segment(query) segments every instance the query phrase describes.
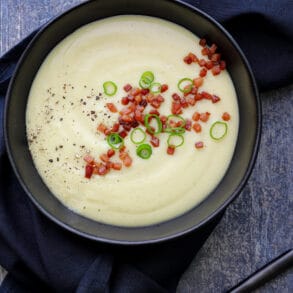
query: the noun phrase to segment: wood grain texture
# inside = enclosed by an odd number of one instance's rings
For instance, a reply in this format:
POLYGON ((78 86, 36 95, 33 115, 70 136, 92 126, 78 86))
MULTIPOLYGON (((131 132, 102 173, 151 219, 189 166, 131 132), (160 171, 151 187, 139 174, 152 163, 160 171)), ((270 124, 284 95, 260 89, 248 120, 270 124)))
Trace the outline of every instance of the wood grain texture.
MULTIPOLYGON (((223 292, 234 285, 272 259, 286 250, 293 247, 293 213, 293 190, 292 185, 293 171, 292 167, 293 155, 292 141, 293 135, 292 129, 293 121, 293 86, 261 94, 263 106, 263 134, 258 158, 253 173, 244 190, 239 196, 228 208, 222 220, 198 254, 182 278, 177 291, 181 293, 190 292, 223 292)), ((0 56, 20 40, 52 17, 73 6, 84 1, 76 0, 0 0, 0 56)), ((270 292, 293 292, 293 270, 286 272, 256 291, 261 293, 270 292)), ((0 269, 0 283, 3 273, 0 269)))

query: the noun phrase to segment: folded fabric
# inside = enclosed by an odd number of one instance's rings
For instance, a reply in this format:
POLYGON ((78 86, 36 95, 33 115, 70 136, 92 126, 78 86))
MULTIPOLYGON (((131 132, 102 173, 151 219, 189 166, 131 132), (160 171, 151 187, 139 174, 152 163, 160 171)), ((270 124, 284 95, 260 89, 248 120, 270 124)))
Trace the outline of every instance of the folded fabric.
MULTIPOLYGON (((180 277, 215 226, 220 218, 216 219, 203 229, 180 239, 161 244, 141 247, 122 247, 111 245, 106 245, 84 239, 64 230, 41 214, 30 201, 20 186, 12 170, 5 151, 2 124, 0 134, 0 264, 10 272, 0 289, 12 292, 60 291, 65 292, 174 292, 180 277)), ((194 4, 216 18, 226 27, 239 43, 251 64, 259 86, 263 90, 288 84, 292 81, 293 74, 292 53, 293 27, 290 12, 293 11, 292 1, 263 1, 257 3, 253 1, 217 1, 213 0, 197 1, 188 0, 189 3, 194 4)), ((0 114, 2 123, 5 92, 18 60, 21 54, 33 36, 34 32, 0 59, 0 114)))

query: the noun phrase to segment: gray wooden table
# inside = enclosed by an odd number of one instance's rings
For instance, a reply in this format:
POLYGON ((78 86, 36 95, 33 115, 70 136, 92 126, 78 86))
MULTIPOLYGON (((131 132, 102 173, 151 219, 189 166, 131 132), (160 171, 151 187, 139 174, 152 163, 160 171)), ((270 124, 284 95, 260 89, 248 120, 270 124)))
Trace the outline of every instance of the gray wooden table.
MULTIPOLYGON (((292 128, 293 124, 293 85, 289 87, 261 94, 263 106, 263 134, 258 158, 250 180, 242 193, 228 208, 223 218, 183 276, 178 287, 178 292, 223 292, 275 257, 293 246, 292 228, 293 224, 292 204, 293 194, 292 182, 293 176, 292 166, 293 156, 292 140, 293 136, 292 128)), ((0 56, 36 28, 43 24, 52 17, 83 1, 79 0, 0 0, 0 56)), ((255 292, 293 292, 293 270, 291 269, 265 285, 255 292)), ((0 284, 6 271, 0 268, 0 284)))

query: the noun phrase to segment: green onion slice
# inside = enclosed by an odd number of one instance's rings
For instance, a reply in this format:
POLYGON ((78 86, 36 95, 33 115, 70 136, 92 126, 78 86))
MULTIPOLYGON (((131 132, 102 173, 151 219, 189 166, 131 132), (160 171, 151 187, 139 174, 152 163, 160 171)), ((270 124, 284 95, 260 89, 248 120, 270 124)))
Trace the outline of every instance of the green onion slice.
POLYGON ((143 73, 141 77, 141 79, 145 79, 144 80, 149 82, 151 84, 154 80, 154 76, 153 72, 149 71, 147 71, 143 73))
POLYGON ((152 147, 148 144, 142 144, 139 146, 138 147, 136 151, 137 155, 143 159, 149 159, 152 154, 152 147))
POLYGON ((183 135, 176 133, 171 133, 168 138, 167 143, 169 147, 172 146, 176 148, 182 146, 184 142, 184 138, 183 135))
POLYGON ((149 71, 147 71, 143 73, 140 79, 139 83, 140 87, 144 89, 149 88, 150 88, 151 85, 154 80, 154 76, 153 72, 149 71))
POLYGON ((140 144, 144 142, 146 138, 146 134, 144 130, 140 128, 136 128, 131 132, 130 137, 131 141, 135 144, 140 144))
POLYGON ((150 86, 150 89, 151 93, 160 93, 161 91, 161 84, 156 82, 154 84, 153 82, 150 86))
POLYGON ((116 133, 113 133, 107 136, 107 141, 109 145, 112 149, 116 149, 116 150, 121 148, 124 144, 124 140, 120 135, 116 133))
POLYGON ((185 131, 186 120, 181 116, 179 115, 170 115, 167 117, 166 128, 164 131, 168 133, 168 132, 175 133, 184 133, 185 131), (182 121, 182 123, 180 127, 171 127, 170 122, 173 120, 175 120, 175 123, 182 121))
POLYGON ((146 80, 142 78, 141 78, 139 82, 139 86, 144 89, 148 89, 151 85, 151 83, 146 80))
POLYGON ((193 82, 192 79, 188 78, 183 78, 180 80, 179 81, 177 85, 179 90, 184 93, 189 93, 191 90, 193 86, 193 82))
POLYGON ((227 123, 220 121, 216 121, 218 122, 213 123, 210 129, 210 134, 211 138, 215 140, 219 140, 223 138, 227 133, 228 128, 227 123))
POLYGON ((144 120, 145 127, 146 127, 149 133, 154 134, 159 134, 162 130, 162 123, 158 115, 154 114, 146 114, 144 120), (154 130, 152 126, 150 124, 153 117, 156 120, 157 128, 154 130))
POLYGON ((104 82, 103 86, 104 92, 107 96, 111 96, 115 95, 115 94, 117 91, 117 86, 114 82, 110 81, 105 81, 107 82, 104 82))

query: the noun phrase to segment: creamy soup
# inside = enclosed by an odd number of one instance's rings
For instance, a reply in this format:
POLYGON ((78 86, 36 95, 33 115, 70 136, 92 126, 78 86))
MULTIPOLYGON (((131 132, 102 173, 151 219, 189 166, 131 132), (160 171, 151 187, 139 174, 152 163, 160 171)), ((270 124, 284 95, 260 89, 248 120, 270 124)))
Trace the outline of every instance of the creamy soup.
MULTIPOLYGON (((125 166, 124 161, 119 158, 120 151, 116 149, 110 160, 122 164, 121 170, 112 169, 105 174, 87 174, 89 178, 85 177, 86 160, 91 157, 100 162, 100 156, 111 150, 105 134, 96 129, 100 124, 109 129, 119 120, 120 111, 131 104, 123 105, 121 98, 126 97, 137 87, 144 72, 153 72, 155 82, 168 85, 168 89, 160 94, 164 100, 157 108, 160 114, 167 116, 172 114, 173 93, 177 93, 182 98, 186 92, 185 98, 196 98, 195 92, 187 94, 190 84, 183 81, 179 86, 183 87, 183 94, 178 87, 178 82, 184 78, 197 79, 205 66, 200 66, 197 61, 190 64, 185 58, 190 51, 200 59, 209 60, 201 52, 203 48, 199 43, 199 38, 181 26, 156 18, 140 16, 117 16, 91 23, 80 28, 60 42, 49 54, 37 73, 29 95, 26 117, 27 135, 30 149, 34 163, 42 179, 54 195, 68 208, 86 217, 105 223, 122 226, 143 226, 161 222, 175 217, 191 209, 205 199, 215 188, 225 174, 232 157, 237 138, 239 117, 236 93, 227 70, 222 70, 220 74, 214 75, 211 69, 207 71, 202 84, 198 86, 197 94, 205 92, 221 98, 217 102, 205 97, 190 105, 181 107, 180 118, 192 120, 191 128, 180 135, 175 134, 169 141, 173 155, 168 148, 168 139, 171 132, 161 132, 155 135, 159 140, 159 146, 155 147, 150 142, 151 135, 147 133, 144 143, 151 145, 152 155, 146 160, 137 155, 138 144, 134 144, 130 136, 133 127, 124 139, 125 152, 131 159, 131 166, 125 166), (111 97, 104 92, 103 86, 106 81, 112 81, 117 87, 117 91, 111 97), (210 134, 211 128, 216 121, 221 121, 220 128, 224 125, 227 129, 219 129, 220 133, 210 134), (108 103, 114 104, 118 112, 112 113, 106 105, 108 103), (195 112, 209 114, 202 120, 196 117, 195 112), (128 92, 123 87, 129 83, 133 89, 128 92), (225 112, 229 114, 227 119, 223 119, 225 112), (184 144, 174 149, 174 145, 184 144), (197 129, 199 123, 201 129, 197 129)), ((155 109, 149 102, 142 114, 144 115, 155 109)), ((157 130, 158 126, 154 117, 150 123, 157 130)), ((139 126, 143 131, 147 128, 140 122, 139 126)), ((143 135, 135 140, 143 139, 143 135)), ((119 131, 123 130, 121 124, 119 131)))

